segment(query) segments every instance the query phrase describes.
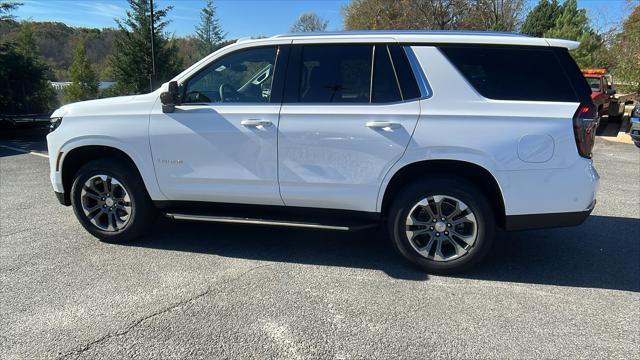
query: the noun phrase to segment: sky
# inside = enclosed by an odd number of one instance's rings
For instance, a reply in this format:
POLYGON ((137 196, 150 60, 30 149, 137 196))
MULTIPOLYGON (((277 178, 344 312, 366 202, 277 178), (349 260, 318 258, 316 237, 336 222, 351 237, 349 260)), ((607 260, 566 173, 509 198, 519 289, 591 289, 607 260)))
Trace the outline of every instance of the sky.
MULTIPOLYGON (((341 30, 343 26, 341 11, 344 5, 349 4, 348 0, 214 0, 220 22, 229 39, 261 35, 268 36, 287 33, 292 23, 304 12, 314 12, 329 21, 328 30, 341 30)), ((19 0, 24 4, 14 13, 19 20, 31 19, 37 21, 59 21, 71 26, 102 28, 115 26, 114 18, 123 18, 128 7, 127 0, 19 0)), ((199 12, 206 2, 205 0, 154 0, 159 7, 172 5, 173 9, 168 16, 172 21, 166 30, 178 36, 184 36, 192 34, 199 19, 199 12)), ((628 5, 626 0, 578 0, 579 7, 586 8, 596 30, 604 31, 619 23, 627 13, 628 5)), ((527 7, 535 6, 536 0, 527 0, 527 7)))

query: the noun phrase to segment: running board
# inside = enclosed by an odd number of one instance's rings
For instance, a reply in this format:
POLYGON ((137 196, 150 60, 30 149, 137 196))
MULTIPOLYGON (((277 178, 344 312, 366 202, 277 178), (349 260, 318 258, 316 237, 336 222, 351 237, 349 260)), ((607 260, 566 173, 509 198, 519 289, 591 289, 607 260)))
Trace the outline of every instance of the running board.
POLYGON ((179 220, 203 222, 224 223, 250 224, 268 226, 293 227, 300 228, 317 229, 341 231, 353 231, 376 227, 378 223, 350 224, 324 224, 308 222, 291 221, 272 219, 249 218, 237 217, 231 217, 204 215, 171 213, 165 213, 166 216, 174 220, 179 220))

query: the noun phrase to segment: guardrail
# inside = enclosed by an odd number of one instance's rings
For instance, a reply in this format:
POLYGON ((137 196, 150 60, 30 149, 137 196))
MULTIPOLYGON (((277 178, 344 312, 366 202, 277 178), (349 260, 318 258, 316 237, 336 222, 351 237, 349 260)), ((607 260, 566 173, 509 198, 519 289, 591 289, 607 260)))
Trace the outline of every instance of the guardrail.
POLYGON ((8 122, 14 125, 22 124, 39 123, 48 123, 50 120, 50 114, 21 114, 17 115, 13 114, 9 115, 10 114, 0 114, 0 122, 8 122))

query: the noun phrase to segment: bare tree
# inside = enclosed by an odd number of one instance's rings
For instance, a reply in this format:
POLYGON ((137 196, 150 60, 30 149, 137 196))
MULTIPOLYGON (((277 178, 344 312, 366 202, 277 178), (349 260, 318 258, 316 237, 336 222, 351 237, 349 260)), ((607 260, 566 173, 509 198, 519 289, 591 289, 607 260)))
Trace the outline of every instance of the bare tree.
POLYGON ((442 30, 455 29, 466 29, 514 31, 520 26, 525 0, 383 0, 353 0, 343 9, 345 26, 348 29, 438 29, 442 30))
POLYGON ((309 13, 303 13, 290 28, 290 32, 321 32, 325 31, 328 25, 328 21, 318 16, 317 14, 311 12, 309 13))
POLYGON ((470 3, 470 10, 466 19, 465 23, 462 27, 470 29, 483 30, 506 31, 514 31, 518 29, 522 21, 524 5, 524 0, 472 0, 470 3))

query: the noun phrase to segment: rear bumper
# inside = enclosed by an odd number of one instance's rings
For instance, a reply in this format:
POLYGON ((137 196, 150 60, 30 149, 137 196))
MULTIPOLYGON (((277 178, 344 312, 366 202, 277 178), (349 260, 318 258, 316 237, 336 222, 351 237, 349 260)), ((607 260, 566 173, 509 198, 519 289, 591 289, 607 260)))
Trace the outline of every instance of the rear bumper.
POLYGON ((629 134, 634 141, 640 141, 640 118, 631 118, 631 128, 629 134))
POLYGON ((506 217, 505 226, 505 230, 510 231, 527 230, 549 228, 575 226, 582 224, 591 213, 595 206, 596 202, 595 200, 587 210, 579 212, 558 213, 540 214, 511 215, 506 217))

